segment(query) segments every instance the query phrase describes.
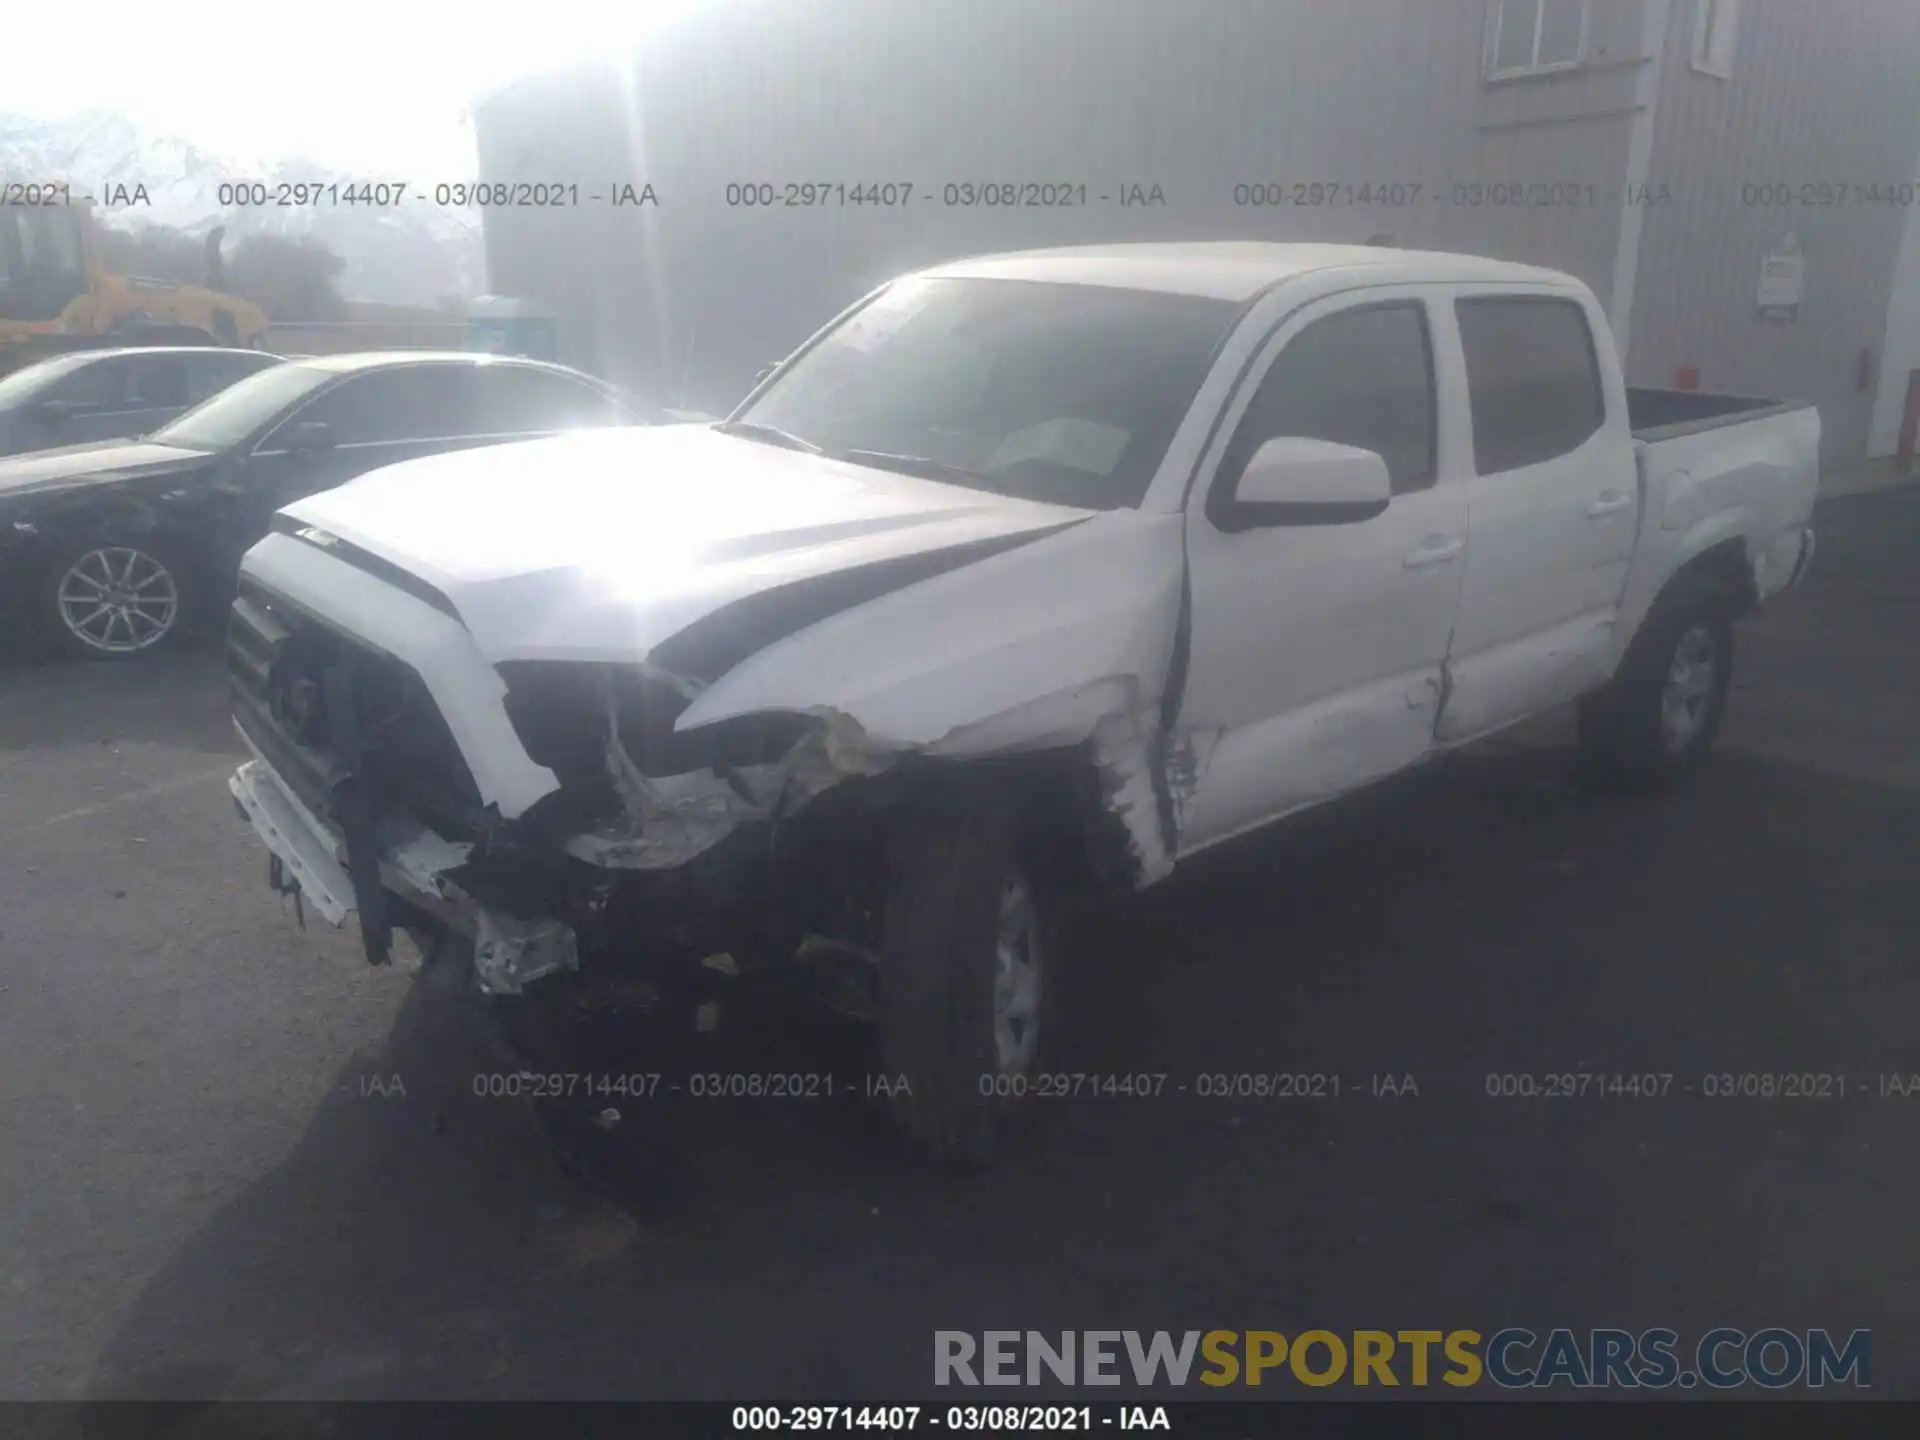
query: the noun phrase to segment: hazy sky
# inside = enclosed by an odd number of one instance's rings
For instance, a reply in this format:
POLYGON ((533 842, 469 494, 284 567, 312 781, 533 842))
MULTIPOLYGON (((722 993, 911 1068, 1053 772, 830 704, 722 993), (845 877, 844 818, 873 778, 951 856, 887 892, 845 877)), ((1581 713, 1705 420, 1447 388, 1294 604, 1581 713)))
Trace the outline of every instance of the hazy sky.
POLYGON ((609 55, 655 26, 707 0, 319 0, 250 0, 40 0, 10 8, 0 110, 52 118, 95 108, 120 110, 143 126, 243 160, 263 161, 298 155, 349 173, 380 171, 425 184, 472 173, 472 137, 464 112, 473 95, 551 64, 586 55, 609 55))

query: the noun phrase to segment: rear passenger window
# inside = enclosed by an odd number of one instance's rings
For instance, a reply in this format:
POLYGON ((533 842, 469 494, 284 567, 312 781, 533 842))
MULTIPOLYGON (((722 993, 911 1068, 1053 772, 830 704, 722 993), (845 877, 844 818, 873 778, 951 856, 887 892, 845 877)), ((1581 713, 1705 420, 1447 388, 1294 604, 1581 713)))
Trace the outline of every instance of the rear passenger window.
POLYGON ((50 386, 42 398, 85 410, 96 410, 112 408, 118 392, 114 362, 101 362, 86 365, 50 386))
POLYGON ((1247 461, 1266 440, 1290 436, 1342 443, 1378 453, 1385 459, 1395 494, 1426 488, 1435 478, 1435 398, 1430 349, 1423 309, 1418 302, 1398 302, 1345 310, 1310 324, 1285 345, 1256 392, 1223 462, 1224 481, 1235 488, 1247 461))
POLYGON ((189 403, 197 403, 266 366, 247 359, 214 355, 196 356, 189 370, 189 403))
POLYGON ((1457 300, 1456 309, 1467 371, 1477 473, 1486 475, 1540 463, 1573 451, 1599 430, 1604 418, 1604 400, 1596 352, 1583 308, 1572 300, 1524 297, 1488 297, 1457 300))
POLYGON ((565 374, 519 366, 484 366, 477 368, 479 425, 481 433, 502 435, 545 432, 616 423, 620 418, 610 397, 565 374))

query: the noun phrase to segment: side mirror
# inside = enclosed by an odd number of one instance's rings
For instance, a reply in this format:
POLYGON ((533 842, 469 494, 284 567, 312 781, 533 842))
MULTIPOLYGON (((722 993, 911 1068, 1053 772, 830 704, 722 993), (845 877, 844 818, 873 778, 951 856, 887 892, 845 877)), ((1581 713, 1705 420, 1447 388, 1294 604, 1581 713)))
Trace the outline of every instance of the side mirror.
POLYGON ((307 420, 299 422, 291 429, 286 448, 296 451, 317 451, 331 448, 334 443, 331 427, 324 421, 307 420))
POLYGON ((70 402, 50 399, 41 401, 31 407, 34 417, 49 427, 56 429, 60 427, 77 411, 77 407, 70 402))
POLYGON ((1384 458, 1377 453, 1334 442, 1300 437, 1278 437, 1264 442, 1247 463, 1230 504, 1246 527, 1262 524, 1333 524, 1359 522, 1384 512, 1392 497, 1390 475, 1384 458))
POLYGON ((768 378, 774 371, 778 369, 781 362, 775 361, 764 365, 756 372, 753 383, 756 387, 768 378))

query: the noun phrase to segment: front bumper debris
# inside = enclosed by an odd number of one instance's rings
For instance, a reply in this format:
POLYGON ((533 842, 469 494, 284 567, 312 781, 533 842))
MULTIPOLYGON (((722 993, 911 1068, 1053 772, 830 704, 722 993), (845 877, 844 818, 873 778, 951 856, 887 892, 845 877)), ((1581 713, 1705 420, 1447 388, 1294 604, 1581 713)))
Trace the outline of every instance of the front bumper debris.
POLYGON ((345 846, 305 810, 304 805, 276 782, 265 763, 257 760, 242 765, 228 780, 228 787, 244 817, 315 909, 330 923, 340 927, 354 907, 352 886, 338 857, 345 846))
POLYGON ((556 973, 578 969, 577 935, 571 928, 549 917, 530 921, 475 906, 474 911, 474 967, 481 989, 490 994, 518 994, 531 982, 556 973))
MULTIPOLYGON (((573 929, 553 918, 522 919, 481 903, 448 877, 468 860, 471 846, 451 841, 422 825, 384 824, 377 839, 377 859, 381 886, 473 942, 474 972, 481 989, 490 994, 516 994, 536 979, 578 967, 578 940, 573 929)), ((276 775, 264 760, 254 759, 238 767, 227 784, 240 812, 308 902, 336 928, 358 909, 343 836, 309 809, 276 775)))

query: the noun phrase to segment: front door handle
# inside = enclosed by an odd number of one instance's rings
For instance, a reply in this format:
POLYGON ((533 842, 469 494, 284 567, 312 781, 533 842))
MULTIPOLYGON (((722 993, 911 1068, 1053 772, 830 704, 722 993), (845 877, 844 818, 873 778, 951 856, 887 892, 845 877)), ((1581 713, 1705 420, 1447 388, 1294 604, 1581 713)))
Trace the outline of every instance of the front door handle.
POLYGON ((1604 492, 1586 509, 1587 518, 1600 518, 1623 510, 1633 505, 1633 496, 1625 492, 1616 490, 1609 490, 1604 492))
POLYGON ((1403 562, 1406 568, 1412 569, 1423 568, 1448 562, 1458 556, 1463 548, 1462 542, 1455 538, 1443 536, 1432 536, 1406 555, 1403 562))

